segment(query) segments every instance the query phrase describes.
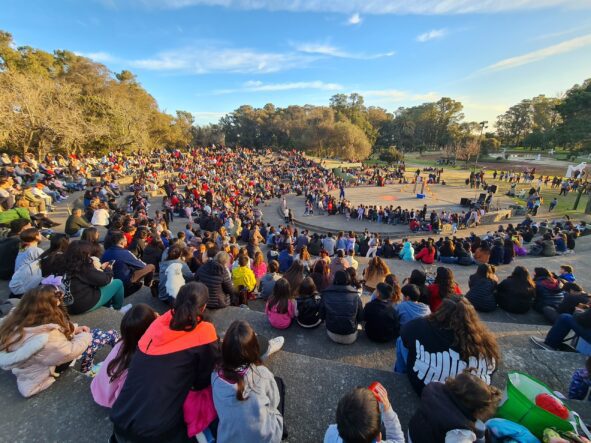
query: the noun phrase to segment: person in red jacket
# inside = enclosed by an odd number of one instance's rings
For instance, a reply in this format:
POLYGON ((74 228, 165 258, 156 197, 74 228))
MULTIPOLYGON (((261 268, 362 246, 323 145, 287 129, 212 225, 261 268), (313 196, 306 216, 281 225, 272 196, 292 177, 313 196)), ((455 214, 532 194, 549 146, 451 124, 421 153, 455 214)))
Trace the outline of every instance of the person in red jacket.
POLYGON ((415 261, 421 261, 425 264, 433 264, 435 260, 435 255, 436 251, 432 241, 430 239, 425 246, 421 249, 418 254, 415 255, 415 261))
POLYGON ((458 295, 462 295, 461 290, 456 282, 455 282, 453 273, 451 269, 444 267, 437 267, 435 282, 427 287, 430 297, 430 302, 429 302, 431 311, 434 312, 440 307, 442 300, 455 294, 458 295))

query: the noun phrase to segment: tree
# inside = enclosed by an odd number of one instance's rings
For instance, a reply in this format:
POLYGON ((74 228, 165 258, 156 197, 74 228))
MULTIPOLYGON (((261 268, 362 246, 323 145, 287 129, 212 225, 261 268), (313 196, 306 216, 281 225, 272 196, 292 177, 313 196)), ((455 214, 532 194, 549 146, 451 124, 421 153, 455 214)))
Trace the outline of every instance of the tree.
POLYGON ((381 152, 379 158, 380 160, 390 164, 397 162, 403 159, 403 155, 395 146, 391 146, 381 152))
POLYGON ((334 133, 331 139, 332 145, 332 151, 335 157, 347 160, 363 160, 368 157, 371 152, 371 145, 364 132, 358 127, 347 121, 341 121, 334 124, 334 133))
POLYGON ((511 107, 503 114, 498 117, 496 125, 498 133, 503 143, 514 146, 518 146, 522 144, 526 136, 533 128, 533 123, 532 100, 523 100, 518 104, 511 107))
POLYGON ((56 50, 53 54, 27 46, 14 48, 10 34, 0 31, 0 139, 8 149, 24 152, 34 150, 40 155, 49 150, 66 152, 77 151, 90 151, 97 152, 116 149, 131 151, 168 147, 186 146, 193 137, 193 119, 191 115, 182 111, 173 116, 160 111, 155 99, 142 88, 134 74, 128 71, 123 71, 113 76, 105 66, 66 50, 56 50))
POLYGON ((587 79, 582 85, 576 85, 568 91, 565 97, 562 101, 556 108, 562 119, 562 123, 558 126, 557 131, 558 140, 573 151, 578 150, 591 151, 591 79, 587 79))

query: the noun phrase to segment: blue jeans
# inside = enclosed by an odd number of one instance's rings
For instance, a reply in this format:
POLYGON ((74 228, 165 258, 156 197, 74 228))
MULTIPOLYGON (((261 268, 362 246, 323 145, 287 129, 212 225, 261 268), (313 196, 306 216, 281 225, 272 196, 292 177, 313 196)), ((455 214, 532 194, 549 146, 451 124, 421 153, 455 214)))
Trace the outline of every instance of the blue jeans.
POLYGON ((443 263, 448 264, 457 264, 458 260, 458 258, 456 257, 440 257, 440 261, 443 263))
POLYGON ((561 314, 557 319, 552 327, 546 336, 545 343, 551 347, 556 348, 560 345, 571 330, 588 342, 591 342, 591 329, 585 328, 579 324, 571 314, 561 314))

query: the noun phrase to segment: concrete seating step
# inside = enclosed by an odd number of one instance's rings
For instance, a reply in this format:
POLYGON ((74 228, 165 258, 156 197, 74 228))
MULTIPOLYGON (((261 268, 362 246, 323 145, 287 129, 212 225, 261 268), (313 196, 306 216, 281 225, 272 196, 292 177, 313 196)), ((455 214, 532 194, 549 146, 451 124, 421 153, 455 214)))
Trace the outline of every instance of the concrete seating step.
POLYGON ((107 442, 112 430, 112 425, 108 417, 108 410, 95 404, 90 393, 90 378, 70 369, 61 375, 50 388, 28 399, 22 397, 17 389, 15 377, 8 371, 0 371, 0 408, 2 415, 0 422, 0 440, 18 442, 55 442, 82 443, 107 442))
MULTIPOLYGON (((270 357, 266 364, 275 375, 284 379, 286 386, 286 403, 285 420, 290 436, 287 442, 320 442, 328 425, 335 422, 336 407, 341 396, 355 386, 367 386, 374 381, 380 381, 388 390, 392 404, 398 415, 405 430, 409 420, 419 404, 419 399, 412 389, 406 377, 386 371, 358 367, 288 352, 282 351, 270 357)), ((12 441, 41 441, 86 442, 107 441, 112 429, 108 416, 108 410, 95 404, 89 392, 90 379, 73 370, 69 370, 61 376, 51 388, 30 399, 23 399, 17 391, 14 376, 7 372, 0 373, 0 407, 5 417, 0 423, 0 435, 12 435, 12 441), (30 416, 36 416, 35 420, 29 420, 30 416), (35 413, 41 410, 43 414, 35 413)), ((587 420, 591 419, 591 406, 588 402, 568 401, 569 406, 587 420)), ((500 373, 493 382, 503 388, 506 376, 500 373)), ((547 381, 542 374, 527 371, 532 375, 547 381)), ((533 355, 548 351, 532 351, 533 355)), ((551 388, 556 389, 554 383, 548 382, 551 388)))

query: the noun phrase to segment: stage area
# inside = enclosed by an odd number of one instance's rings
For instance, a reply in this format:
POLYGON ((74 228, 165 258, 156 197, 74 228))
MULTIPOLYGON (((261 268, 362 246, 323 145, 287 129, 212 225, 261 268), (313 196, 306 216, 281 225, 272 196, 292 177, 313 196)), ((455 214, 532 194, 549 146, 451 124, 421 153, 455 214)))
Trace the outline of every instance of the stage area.
MULTIPOLYGON (((460 202, 461 198, 477 199, 481 192, 468 187, 443 185, 430 185, 429 188, 425 187, 425 199, 417 199, 413 192, 414 184, 395 184, 382 187, 368 186, 345 188, 345 198, 352 202, 352 206, 357 207, 359 204, 400 207, 404 209, 421 209, 426 203, 429 211, 433 209, 440 214, 442 210, 456 212, 468 211, 468 207, 461 207, 460 202)), ((288 195, 287 200, 288 206, 292 211, 295 224, 315 232, 338 231, 348 231, 363 232, 366 228, 370 231, 393 237, 405 236, 410 234, 408 226, 400 225, 376 224, 366 220, 360 221, 353 219, 347 220, 344 216, 339 214, 331 216, 316 214, 304 217, 305 207, 305 201, 303 196, 288 195)), ((492 203, 492 210, 506 209, 514 202, 508 197, 503 195, 495 194, 492 203)), ((264 210, 280 213, 280 205, 272 204, 264 210)), ((338 199, 339 191, 335 190, 330 193, 338 199)))
MULTIPOLYGON (((345 188, 345 198, 351 202, 354 208, 361 204, 386 207, 393 206, 395 209, 398 205, 403 209, 421 209, 426 203, 429 210, 434 209, 439 213, 443 211, 462 212, 460 211, 469 209, 460 205, 461 198, 466 198, 471 200, 477 199, 483 191, 471 189, 467 186, 431 185, 425 185, 424 191, 425 199, 417 199, 416 194, 421 190, 421 185, 417 185, 417 192, 413 192, 414 184, 394 184, 381 187, 369 186, 345 188)), ((510 198, 496 193, 492 201, 492 210, 505 209, 513 202, 510 198)), ((338 199, 340 191, 336 190, 330 193, 338 199)))

